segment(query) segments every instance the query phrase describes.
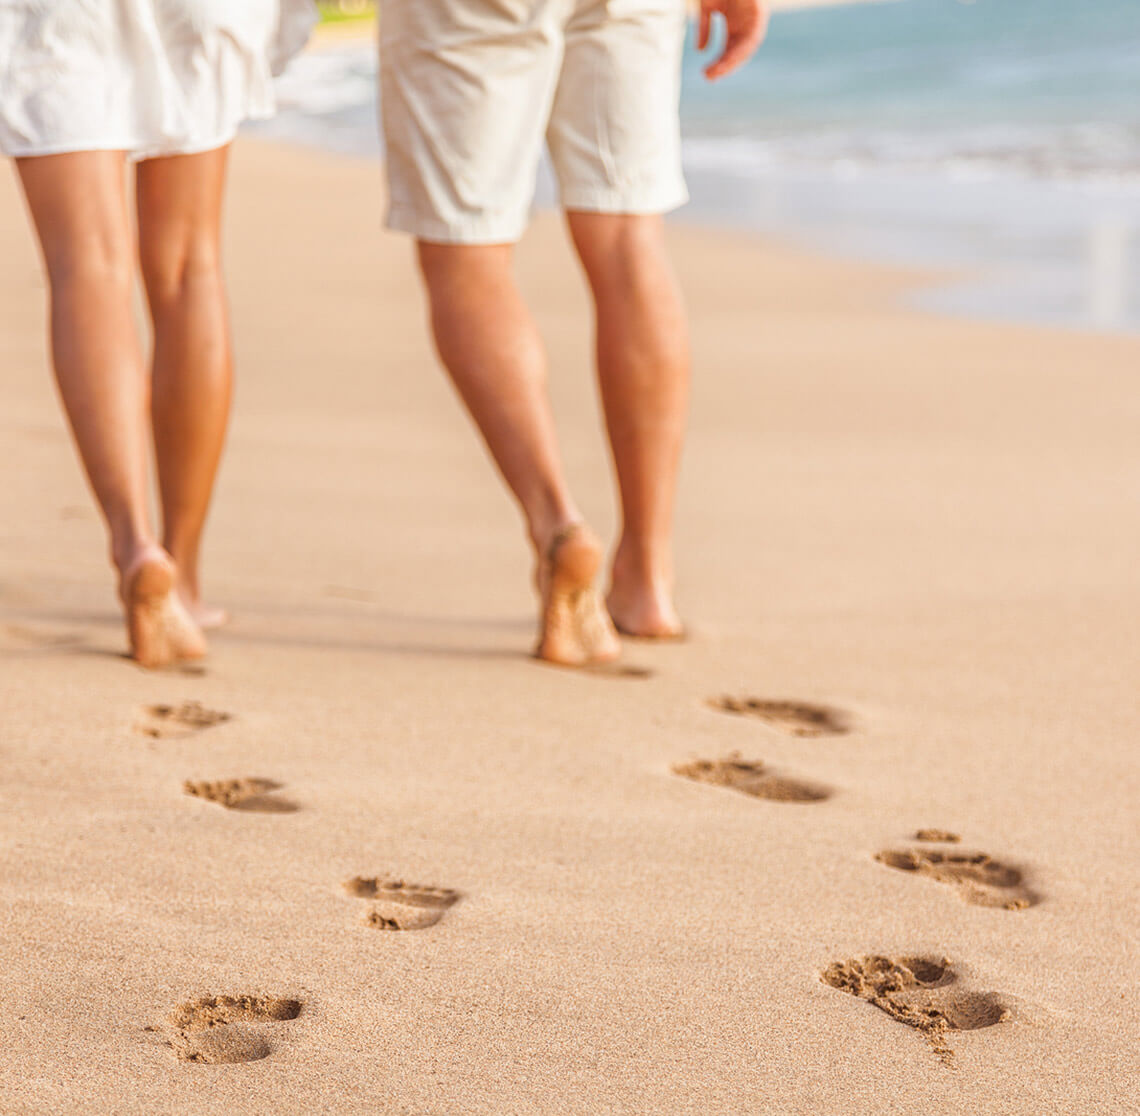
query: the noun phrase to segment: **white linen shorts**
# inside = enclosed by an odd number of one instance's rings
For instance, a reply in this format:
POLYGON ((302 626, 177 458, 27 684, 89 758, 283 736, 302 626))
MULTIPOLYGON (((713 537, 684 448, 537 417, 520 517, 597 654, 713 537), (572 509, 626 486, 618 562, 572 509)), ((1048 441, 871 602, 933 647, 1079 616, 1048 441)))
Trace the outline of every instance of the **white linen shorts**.
POLYGON ((22 157, 91 150, 122 150, 139 159, 211 150, 230 142, 244 119, 271 116, 275 108, 272 78, 304 45, 318 14, 312 0, 0 0, 0 151, 9 156, 22 157))
POLYGON ((381 105, 389 189, 388 226, 429 242, 480 244, 515 242, 527 225, 544 138, 558 180, 561 204, 567 209, 608 213, 664 213, 688 200, 681 167, 679 110, 681 57, 686 25, 686 0, 380 0, 381 105))

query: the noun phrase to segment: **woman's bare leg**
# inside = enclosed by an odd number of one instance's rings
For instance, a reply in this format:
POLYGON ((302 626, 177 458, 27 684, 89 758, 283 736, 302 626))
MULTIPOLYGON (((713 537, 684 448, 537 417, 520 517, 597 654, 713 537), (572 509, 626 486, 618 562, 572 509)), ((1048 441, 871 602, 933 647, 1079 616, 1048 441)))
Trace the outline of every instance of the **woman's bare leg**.
POLYGON ((654 638, 674 637, 682 630, 673 602, 672 534, 674 501, 686 419, 689 378, 689 354, 685 312, 664 245, 663 223, 660 217, 570 212, 568 224, 593 293, 596 310, 596 342, 598 375, 621 498, 624 528, 613 561, 608 605, 619 630, 631 635, 654 638))
POLYGON ((52 357, 57 381, 82 462, 110 531, 112 557, 118 571, 133 655, 147 667, 204 654, 205 642, 174 596, 175 565, 155 540, 147 511, 148 428, 147 381, 131 307, 133 264, 132 238, 125 201, 125 159, 121 152, 86 152, 20 159, 17 163, 27 202, 40 242, 50 287, 52 357))
POLYGON ((512 247, 419 243, 419 257, 430 300, 433 331, 440 356, 524 514, 536 555, 541 603, 537 656, 567 666, 614 659, 621 648, 594 584, 602 557, 599 541, 583 524, 564 477, 545 381, 545 355, 536 328, 512 276, 512 247))
POLYGON ((163 520, 163 543, 177 563, 183 602, 202 627, 216 627, 225 622, 225 612, 203 605, 200 589, 200 546, 225 437, 231 405, 233 370, 229 321, 220 255, 221 218, 228 148, 202 153, 143 161, 137 168, 137 198, 140 262, 154 329, 154 343, 151 409, 163 520))

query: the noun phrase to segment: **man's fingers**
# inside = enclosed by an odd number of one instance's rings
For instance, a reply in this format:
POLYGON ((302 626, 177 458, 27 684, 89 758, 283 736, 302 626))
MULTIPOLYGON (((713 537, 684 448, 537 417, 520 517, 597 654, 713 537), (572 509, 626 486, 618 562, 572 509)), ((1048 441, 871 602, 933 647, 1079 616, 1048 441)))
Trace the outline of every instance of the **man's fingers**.
POLYGON ((758 47, 763 39, 764 27, 762 21, 757 21, 745 30, 730 31, 725 48, 720 57, 705 69, 705 75, 710 80, 715 80, 732 72, 748 60, 758 47))
POLYGON ((727 28, 726 43, 719 56, 705 68, 705 76, 710 80, 716 80, 734 71, 747 61, 763 41, 767 30, 768 12, 767 4, 759 0, 701 0, 698 36, 698 46, 702 51, 708 47, 711 39, 711 26, 713 14, 720 11, 727 28))
POLYGON ((703 51, 708 48, 711 28, 711 19, 712 13, 707 3, 702 3, 699 15, 699 20, 697 44, 698 50, 703 51))

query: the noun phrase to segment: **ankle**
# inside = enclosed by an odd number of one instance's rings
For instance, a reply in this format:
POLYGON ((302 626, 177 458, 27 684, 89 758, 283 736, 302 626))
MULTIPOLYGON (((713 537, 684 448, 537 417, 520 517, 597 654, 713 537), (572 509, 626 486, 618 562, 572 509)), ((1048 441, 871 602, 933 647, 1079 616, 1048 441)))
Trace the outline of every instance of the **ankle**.
POLYGON ((611 571, 612 584, 617 591, 658 596, 667 599, 671 597, 673 586, 673 573, 671 556, 668 546, 647 544, 623 538, 614 555, 611 571))
POLYGON ((176 555, 173 555, 178 574, 178 590, 183 599, 190 602, 196 602, 200 600, 200 585, 196 563, 188 566, 183 564, 176 555))
POLYGON ((112 532, 111 551, 111 561, 120 574, 124 574, 146 557, 164 555, 165 551, 153 537, 135 532, 126 533, 112 532))
POLYGON ((573 504, 560 504, 544 509, 540 513, 528 515, 527 528, 529 538, 537 556, 541 559, 546 557, 552 545, 559 535, 575 525, 585 525, 582 516, 573 504))
POLYGON ((199 540, 195 539, 187 541, 166 535, 163 540, 163 546, 173 559, 178 570, 179 587, 183 595, 195 600, 199 594, 200 579, 199 572, 199 540))

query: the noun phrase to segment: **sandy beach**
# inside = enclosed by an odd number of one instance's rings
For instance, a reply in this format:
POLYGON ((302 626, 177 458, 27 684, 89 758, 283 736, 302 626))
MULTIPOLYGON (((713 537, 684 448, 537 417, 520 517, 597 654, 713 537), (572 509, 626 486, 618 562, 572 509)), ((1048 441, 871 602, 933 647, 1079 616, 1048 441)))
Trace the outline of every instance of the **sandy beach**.
MULTIPOLYGON (((3 1113, 1110 1113, 1135 1111, 1138 650, 1139 339, 958 321, 905 310, 904 293, 935 278, 813 257, 776 244, 675 224, 671 236, 695 322, 696 400, 680 510, 679 597, 693 636, 683 645, 628 644, 622 673, 586 674, 539 666, 528 657, 534 612, 521 527, 431 354, 408 244, 381 232, 380 173, 368 163, 242 140, 236 148, 227 244, 240 373, 236 416, 207 548, 207 586, 234 615, 202 670, 148 675, 127 662, 102 536, 47 374, 39 266, 11 174, 0 179, 0 325, 5 367, 0 503, 0 946, 3 1113), (923 828, 953 832, 960 843, 915 839, 923 828)), ((520 275, 546 338, 567 463, 586 512, 610 538, 615 519, 591 376, 588 307, 556 216, 540 214, 520 253, 520 275)))

